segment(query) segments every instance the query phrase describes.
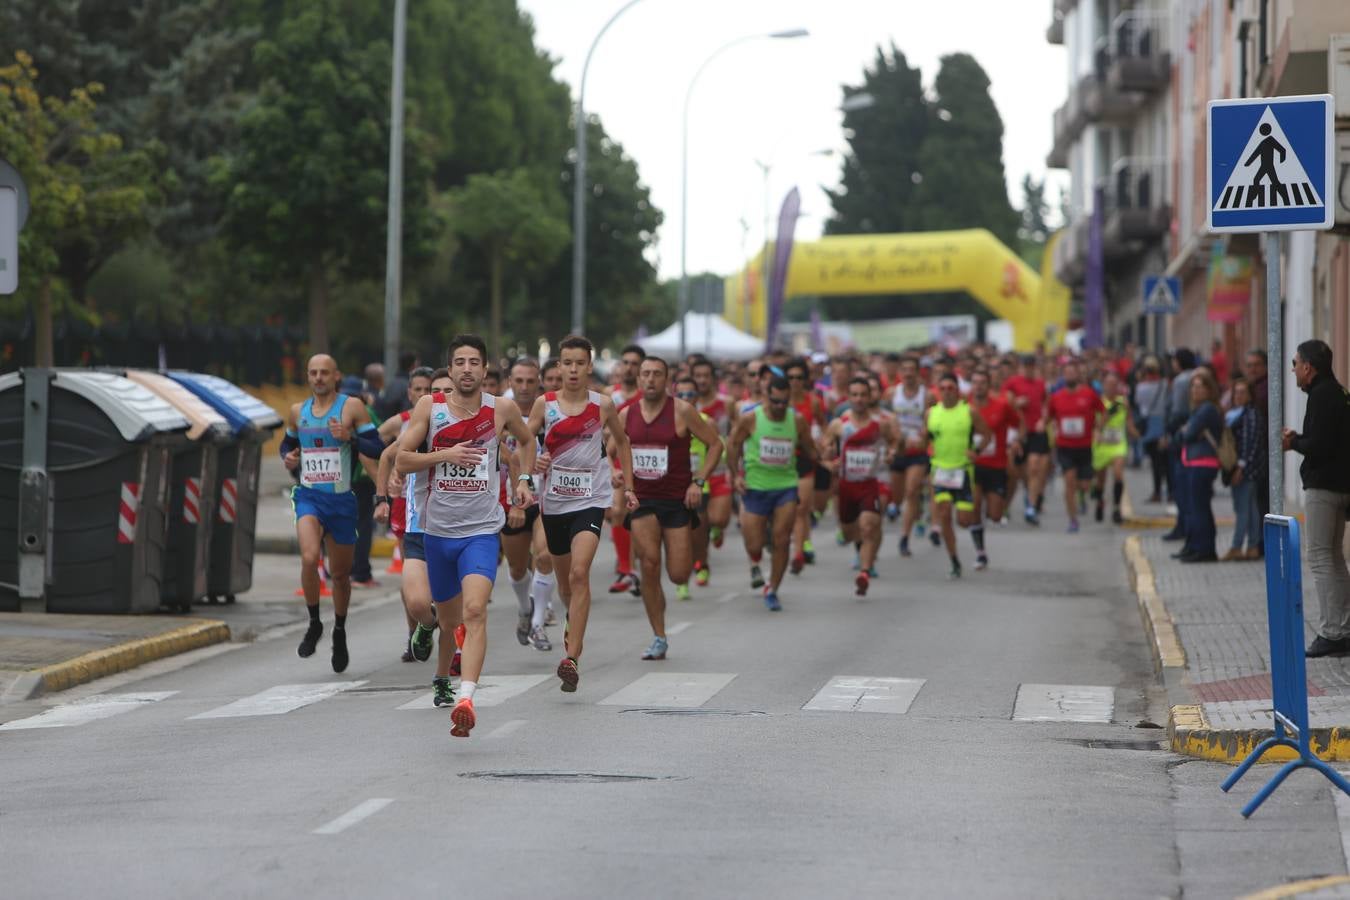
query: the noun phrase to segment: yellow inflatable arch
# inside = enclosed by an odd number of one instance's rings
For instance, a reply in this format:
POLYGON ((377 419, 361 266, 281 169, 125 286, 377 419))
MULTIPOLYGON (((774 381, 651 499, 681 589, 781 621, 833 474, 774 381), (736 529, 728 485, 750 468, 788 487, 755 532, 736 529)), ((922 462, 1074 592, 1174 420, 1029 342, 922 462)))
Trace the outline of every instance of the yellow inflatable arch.
MULTIPOLYGON (((787 280, 787 296, 904 294, 966 291, 998 318, 1011 322, 1016 350, 1031 350, 1039 340, 1055 344, 1067 325, 1069 291, 1052 276, 1049 264, 1056 234, 1046 249, 1042 274, 1038 274, 986 229, 969 229, 956 231, 871 235, 830 236, 794 245, 787 280)), ((763 337, 767 327, 765 280, 759 270, 761 255, 726 283, 726 319, 763 337)))

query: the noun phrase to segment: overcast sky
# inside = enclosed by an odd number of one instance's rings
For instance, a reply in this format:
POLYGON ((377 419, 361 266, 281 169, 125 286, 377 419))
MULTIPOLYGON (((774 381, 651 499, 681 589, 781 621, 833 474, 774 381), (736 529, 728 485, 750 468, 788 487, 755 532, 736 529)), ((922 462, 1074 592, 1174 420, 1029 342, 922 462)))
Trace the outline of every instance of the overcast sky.
MULTIPOLYGON (((1067 93, 1063 50, 1044 40, 1052 5, 1040 0, 644 0, 622 16, 602 39, 591 65, 585 104, 638 163, 640 173, 665 216, 656 258, 662 278, 677 277, 680 271, 680 113, 690 79, 703 60, 721 45, 740 36, 799 28, 810 29, 806 39, 751 41, 727 51, 707 68, 695 89, 690 113, 688 270, 730 273, 764 240, 764 180, 755 160, 772 164, 768 195, 773 216, 791 186, 802 189, 804 214, 796 233, 801 240, 818 236, 831 207, 820 186, 837 185, 843 139, 839 106, 842 83, 858 84, 880 45, 897 44, 930 86, 942 55, 958 51, 971 52, 986 70, 1005 129, 1004 152, 1010 199, 1018 206, 1022 175, 1044 176, 1051 135, 1051 115, 1067 93)), ((538 44, 559 61, 555 72, 576 91, 587 49, 603 24, 625 0, 519 0, 536 24, 538 44)))

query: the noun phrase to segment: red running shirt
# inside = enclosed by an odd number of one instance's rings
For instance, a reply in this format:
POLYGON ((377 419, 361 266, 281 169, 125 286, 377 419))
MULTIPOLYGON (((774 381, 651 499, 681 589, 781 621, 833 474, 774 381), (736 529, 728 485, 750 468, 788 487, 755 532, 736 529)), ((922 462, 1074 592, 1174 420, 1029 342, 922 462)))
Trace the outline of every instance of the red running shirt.
POLYGON ((1092 448, 1096 413, 1105 411, 1101 399, 1092 388, 1084 384, 1074 388, 1064 387, 1052 394, 1049 400, 1049 410, 1055 424, 1056 446, 1066 448, 1092 448))
POLYGON ((978 453, 975 461, 975 465, 1001 470, 1007 468, 1008 431, 1017 425, 1018 420, 1016 411, 1004 398, 991 394, 984 406, 978 406, 972 401, 970 405, 973 411, 981 416, 993 433, 993 440, 987 442, 978 453))
POLYGON ((1021 411, 1025 418, 1025 426, 1029 433, 1041 432, 1045 430, 1044 411, 1046 396, 1046 389, 1044 380, 1028 378, 1019 373, 1008 378, 1003 385, 1003 389, 1015 397, 1026 399, 1026 404, 1021 411))

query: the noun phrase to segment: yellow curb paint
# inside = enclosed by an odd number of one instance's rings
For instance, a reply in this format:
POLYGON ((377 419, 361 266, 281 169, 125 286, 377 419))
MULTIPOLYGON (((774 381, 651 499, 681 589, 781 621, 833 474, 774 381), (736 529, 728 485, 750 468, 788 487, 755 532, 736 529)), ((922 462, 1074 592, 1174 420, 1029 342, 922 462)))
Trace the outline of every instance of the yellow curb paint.
POLYGON ((1301 894, 1316 891, 1335 886, 1350 884, 1350 876, 1330 876, 1326 877, 1293 882, 1242 896, 1241 900, 1281 900, 1285 898, 1297 897, 1301 894))
POLYGON ((1186 665, 1185 653, 1171 617, 1156 589, 1155 577, 1150 563, 1144 553, 1138 536, 1131 535, 1125 542, 1124 551, 1127 567, 1153 651, 1156 665, 1165 668, 1182 667, 1186 665))
MULTIPOLYGON (((1246 758, 1256 746, 1271 735, 1271 729, 1212 729, 1200 705, 1176 705, 1169 712, 1168 732, 1170 748, 1176 753, 1198 759, 1235 764, 1246 758)), ((1310 746, 1316 756, 1326 761, 1339 762, 1350 761, 1350 729, 1314 729, 1310 737, 1310 746)), ((1262 763, 1286 762, 1297 758, 1298 754, 1288 747, 1276 747, 1266 752, 1261 758, 1262 763)))
POLYGON ((372 557, 387 558, 392 557, 395 544, 394 538, 386 536, 373 538, 370 554, 372 557))
POLYGON ((1132 519, 1134 515, 1134 508, 1129 493, 1126 492, 1122 495, 1120 508, 1123 519, 1127 520, 1132 519))
POLYGON ((35 670, 41 680, 41 693, 53 693, 170 656, 229 640, 230 632, 225 622, 217 620, 199 620, 190 624, 159 634, 133 640, 113 647, 91 652, 61 663, 35 670))

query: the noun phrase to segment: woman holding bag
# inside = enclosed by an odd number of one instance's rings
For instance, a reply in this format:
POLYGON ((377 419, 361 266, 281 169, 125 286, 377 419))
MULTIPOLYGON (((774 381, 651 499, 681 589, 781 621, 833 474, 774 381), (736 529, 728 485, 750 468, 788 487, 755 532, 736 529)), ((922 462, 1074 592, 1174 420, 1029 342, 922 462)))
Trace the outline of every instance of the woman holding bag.
POLYGON ((1175 557, 1184 563, 1217 561, 1216 544, 1216 528, 1212 507, 1213 485, 1220 468, 1218 448, 1224 424, 1217 402, 1220 393, 1214 378, 1206 369, 1197 369, 1191 379, 1190 398, 1191 415, 1177 437, 1182 445, 1181 460, 1185 489, 1181 493, 1187 505, 1185 519, 1186 527, 1184 547, 1175 557))

